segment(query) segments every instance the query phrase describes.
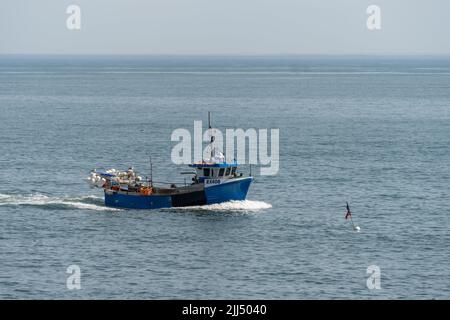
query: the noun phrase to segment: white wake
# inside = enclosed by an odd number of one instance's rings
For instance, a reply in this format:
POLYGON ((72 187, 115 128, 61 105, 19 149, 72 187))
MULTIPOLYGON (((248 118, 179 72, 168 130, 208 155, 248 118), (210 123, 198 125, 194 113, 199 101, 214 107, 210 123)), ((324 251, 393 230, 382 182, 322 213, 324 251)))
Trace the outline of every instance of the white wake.
MULTIPOLYGON (((41 194, 31 194, 27 195, 17 194, 4 194, 0 193, 0 206, 28 206, 52 209, 79 209, 101 211, 120 211, 122 209, 106 207, 103 202, 103 198, 96 196, 68 197, 63 197, 49 196, 41 194)), ((196 206, 169 208, 165 208, 171 210, 187 210, 210 211, 225 211, 253 212, 271 208, 271 204, 262 201, 248 200, 244 200, 242 201, 231 201, 215 204, 196 206)))
POLYGON ((80 209, 100 211, 116 211, 120 209, 106 207, 103 204, 102 198, 95 196, 71 197, 50 197, 45 195, 39 194, 22 195, 16 194, 17 195, 0 194, 0 206, 33 206, 54 209, 80 209))
POLYGON ((271 204, 262 201, 248 200, 244 200, 242 201, 230 201, 221 203, 206 205, 197 206, 181 207, 174 208, 174 209, 191 210, 219 211, 257 211, 272 208, 271 204))

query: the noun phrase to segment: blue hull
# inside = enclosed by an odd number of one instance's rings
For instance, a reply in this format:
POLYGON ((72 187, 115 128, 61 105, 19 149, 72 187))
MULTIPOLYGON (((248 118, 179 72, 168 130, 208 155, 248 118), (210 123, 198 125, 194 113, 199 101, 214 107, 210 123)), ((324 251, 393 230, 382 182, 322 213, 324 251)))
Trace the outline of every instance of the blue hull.
POLYGON ((105 193, 105 205, 109 207, 125 208, 136 209, 150 209, 167 208, 172 206, 171 200, 171 196, 153 196, 133 195, 118 193, 109 194, 105 193))
POLYGON ((235 200, 245 200, 251 183, 254 179, 252 177, 248 177, 240 180, 222 184, 220 184, 205 188, 206 202, 207 204, 211 204, 225 202, 235 200))
POLYGON ((109 207, 136 209, 153 209, 177 207, 210 204, 225 202, 235 200, 245 200, 251 183, 254 179, 251 177, 246 177, 237 179, 221 181, 221 183, 207 186, 202 190, 183 194, 163 195, 151 195, 129 194, 122 192, 115 192, 113 193, 105 192, 105 205, 109 207))

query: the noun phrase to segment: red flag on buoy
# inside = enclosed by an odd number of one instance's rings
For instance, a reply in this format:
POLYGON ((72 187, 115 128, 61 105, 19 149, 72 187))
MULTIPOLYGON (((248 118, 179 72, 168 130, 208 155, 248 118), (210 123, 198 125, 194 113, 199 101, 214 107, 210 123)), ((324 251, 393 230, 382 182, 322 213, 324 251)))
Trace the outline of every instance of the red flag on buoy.
POLYGON ((350 216, 351 219, 351 212, 347 201, 346 205, 347 211, 345 217, 346 221, 350 216))

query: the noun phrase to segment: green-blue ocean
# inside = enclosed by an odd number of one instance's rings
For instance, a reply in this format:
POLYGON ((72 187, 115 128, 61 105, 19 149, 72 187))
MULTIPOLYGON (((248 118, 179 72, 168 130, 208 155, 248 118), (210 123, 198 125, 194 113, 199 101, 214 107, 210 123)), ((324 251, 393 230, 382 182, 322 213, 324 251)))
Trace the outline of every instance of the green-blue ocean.
MULTIPOLYGON (((7 299, 185 299, 446 299, 450 298, 450 209, 450 59, 437 57, 281 56, 277 57, 147 56, 0 56, 0 298, 7 299), (212 113, 214 126, 220 129, 233 128, 280 129, 280 169, 276 176, 261 176, 258 166, 251 166, 255 178, 246 201, 201 207, 153 210, 119 210, 104 207, 102 189, 91 189, 85 179, 93 168, 134 168, 143 175, 148 175, 151 154, 154 180, 182 183, 184 166, 177 166, 171 160, 171 133, 178 128, 193 130, 194 120, 206 120, 208 110, 212 113), (77 264, 81 271, 81 289, 69 290, 67 267, 77 264), (379 266, 381 288, 369 289, 367 267, 379 266), (346 201, 350 204, 353 220, 362 230, 355 232, 350 221, 345 219, 346 201)), ((243 163, 242 171, 248 174, 249 166, 243 163)))

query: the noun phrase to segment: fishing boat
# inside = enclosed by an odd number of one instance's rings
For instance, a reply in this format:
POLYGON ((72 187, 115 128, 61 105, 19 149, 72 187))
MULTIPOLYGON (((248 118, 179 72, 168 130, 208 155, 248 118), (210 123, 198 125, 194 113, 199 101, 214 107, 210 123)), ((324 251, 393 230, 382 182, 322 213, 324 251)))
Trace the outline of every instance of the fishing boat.
POLYGON ((237 161, 227 162, 222 152, 213 146, 214 138, 211 127, 210 117, 208 112, 208 121, 210 137, 209 151, 209 159, 205 159, 197 163, 190 164, 191 171, 182 173, 192 175, 190 183, 179 186, 175 184, 163 185, 158 186, 153 180, 152 164, 150 159, 150 178, 144 179, 136 173, 132 167, 125 171, 111 169, 104 171, 93 170, 88 179, 92 187, 102 188, 104 192, 105 205, 109 207, 136 209, 151 209, 205 205, 226 202, 236 200, 245 200, 250 186, 253 180, 252 174, 245 176, 238 172, 238 165, 237 161))

